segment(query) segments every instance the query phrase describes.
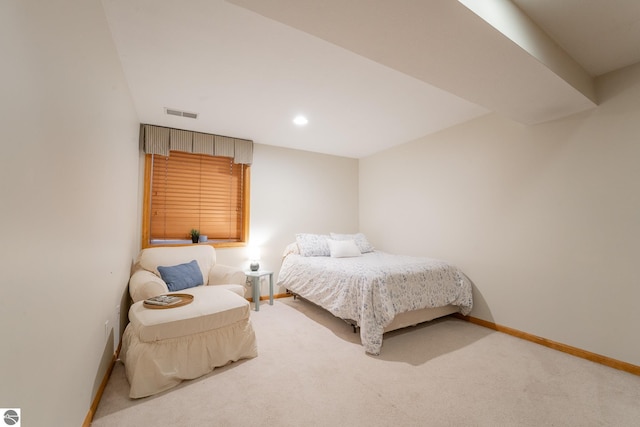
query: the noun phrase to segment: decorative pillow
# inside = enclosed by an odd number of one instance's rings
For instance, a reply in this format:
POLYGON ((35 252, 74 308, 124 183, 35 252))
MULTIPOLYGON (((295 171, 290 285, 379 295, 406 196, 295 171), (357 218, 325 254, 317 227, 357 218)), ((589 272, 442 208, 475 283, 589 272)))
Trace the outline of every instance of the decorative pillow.
POLYGON ((162 279, 165 281, 170 292, 173 292, 201 285, 204 283, 202 274, 196 260, 192 260, 191 262, 173 266, 158 266, 157 268, 160 273, 162 279))
POLYGON ((330 233, 330 238, 336 240, 354 240, 359 249, 361 253, 366 253, 374 251, 374 247, 369 243, 367 239, 363 233, 350 234, 346 234, 330 233))
POLYGON ((296 234, 296 240, 301 255, 306 257, 311 256, 330 256, 330 252, 327 240, 329 236, 327 235, 323 235, 299 233, 300 234, 296 234))
POLYGON ((337 240, 327 239, 328 244, 330 249, 330 253, 331 257, 337 258, 348 257, 354 257, 361 256, 361 253, 359 249, 354 240, 337 240))

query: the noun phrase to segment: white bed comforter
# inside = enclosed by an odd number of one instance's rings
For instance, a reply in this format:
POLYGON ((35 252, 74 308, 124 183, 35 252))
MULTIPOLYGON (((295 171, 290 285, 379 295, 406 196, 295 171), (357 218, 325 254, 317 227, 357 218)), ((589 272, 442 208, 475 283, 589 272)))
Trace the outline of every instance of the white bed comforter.
POLYGON ((439 307, 452 304, 460 307, 460 312, 466 316, 472 309, 472 290, 470 281, 458 268, 440 260, 397 255, 375 251, 351 258, 306 257, 296 254, 288 254, 283 261, 278 280, 279 285, 326 309, 334 315, 341 318, 356 321, 360 327, 361 341, 367 352, 376 355, 381 352, 383 329, 400 313, 430 307, 439 307))

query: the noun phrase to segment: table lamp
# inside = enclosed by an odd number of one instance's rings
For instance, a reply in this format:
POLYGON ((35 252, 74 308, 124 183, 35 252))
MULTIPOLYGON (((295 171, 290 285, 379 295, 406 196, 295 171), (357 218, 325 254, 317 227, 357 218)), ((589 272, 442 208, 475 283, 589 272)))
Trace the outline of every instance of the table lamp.
POLYGON ((259 263, 260 257, 260 250, 258 247, 252 246, 254 247, 249 247, 248 253, 249 251, 250 269, 252 271, 258 271, 260 267, 259 263))

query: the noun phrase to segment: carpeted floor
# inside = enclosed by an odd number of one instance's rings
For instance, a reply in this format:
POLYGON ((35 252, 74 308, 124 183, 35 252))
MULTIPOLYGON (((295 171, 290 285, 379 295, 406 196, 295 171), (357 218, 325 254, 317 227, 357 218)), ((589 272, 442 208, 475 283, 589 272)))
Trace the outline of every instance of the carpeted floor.
POLYGON ((128 399, 128 386, 122 363, 117 363, 94 418, 93 426, 471 426, 640 426, 640 377, 593 363, 457 319, 448 317, 410 328, 385 334, 382 354, 376 357, 367 355, 350 326, 308 302, 288 298, 277 300, 273 306, 263 303, 259 312, 252 311, 252 321, 257 334, 259 353, 257 358, 233 363, 161 394, 138 400, 128 399))

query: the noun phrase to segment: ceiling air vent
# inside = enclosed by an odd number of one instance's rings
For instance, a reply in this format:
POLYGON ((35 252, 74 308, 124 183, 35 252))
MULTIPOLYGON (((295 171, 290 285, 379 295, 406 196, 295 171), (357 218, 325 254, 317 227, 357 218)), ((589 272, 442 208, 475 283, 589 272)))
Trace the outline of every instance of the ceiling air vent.
POLYGON ((186 112, 174 109, 166 108, 165 109, 166 114, 171 115, 188 118, 197 119, 198 114, 196 113, 186 112))

